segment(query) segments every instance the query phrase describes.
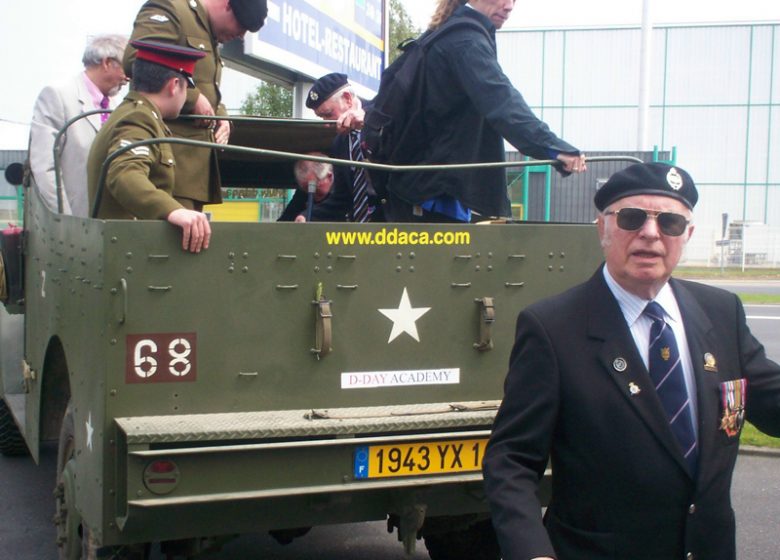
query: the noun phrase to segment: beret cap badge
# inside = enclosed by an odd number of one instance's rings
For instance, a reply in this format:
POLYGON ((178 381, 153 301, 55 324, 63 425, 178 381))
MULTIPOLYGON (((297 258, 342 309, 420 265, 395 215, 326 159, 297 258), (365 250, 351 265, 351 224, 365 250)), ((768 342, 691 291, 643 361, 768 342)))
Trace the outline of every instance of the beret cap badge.
POLYGON ((678 192, 683 185, 683 180, 676 168, 672 167, 667 174, 666 178, 668 183, 670 187, 678 192))

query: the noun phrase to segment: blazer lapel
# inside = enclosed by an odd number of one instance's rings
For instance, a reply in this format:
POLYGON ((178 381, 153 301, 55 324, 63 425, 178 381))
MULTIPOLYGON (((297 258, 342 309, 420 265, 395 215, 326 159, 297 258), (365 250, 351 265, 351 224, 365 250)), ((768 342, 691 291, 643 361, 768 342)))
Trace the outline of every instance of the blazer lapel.
POLYGON ((588 302, 589 326, 589 337, 603 341, 597 356, 606 373, 613 381, 631 409, 637 413, 661 446, 669 453, 685 472, 691 476, 679 445, 669 425, 665 412, 629 329, 619 305, 603 278, 603 273, 600 268, 590 281, 594 296, 588 302))
POLYGON ((683 319, 696 383, 699 457, 700 472, 699 477, 699 484, 706 484, 707 472, 702 472, 702 468, 714 463, 707 459, 714 453, 719 424, 717 418, 719 407, 718 400, 720 377, 716 371, 704 371, 705 354, 713 355, 717 364, 718 343, 714 336, 713 325, 701 306, 688 289, 681 283, 672 279, 670 283, 675 294, 683 319))

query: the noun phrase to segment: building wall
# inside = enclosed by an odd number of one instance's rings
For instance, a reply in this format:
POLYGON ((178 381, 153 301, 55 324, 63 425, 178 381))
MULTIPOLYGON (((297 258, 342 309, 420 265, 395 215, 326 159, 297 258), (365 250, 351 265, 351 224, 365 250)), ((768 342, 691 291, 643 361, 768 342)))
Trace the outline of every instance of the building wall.
MULTIPOLYGON (((661 26, 653 30, 649 125, 649 146, 665 150, 677 149, 678 163, 692 174, 702 195, 696 212, 697 224, 720 229, 721 213, 729 213, 729 219, 764 223, 771 227, 780 227, 780 129, 780 22, 774 23, 694 26, 661 26)), ((554 131, 586 152, 634 152, 637 148, 640 43, 642 34, 638 27, 552 30, 502 30, 498 35, 499 62, 533 109, 554 131)))

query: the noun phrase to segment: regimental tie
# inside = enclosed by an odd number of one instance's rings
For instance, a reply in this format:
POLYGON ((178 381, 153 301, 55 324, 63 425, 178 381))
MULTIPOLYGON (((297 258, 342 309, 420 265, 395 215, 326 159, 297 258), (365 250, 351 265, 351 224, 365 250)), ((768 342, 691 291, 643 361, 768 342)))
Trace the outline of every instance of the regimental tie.
MULTIPOLYGON (((368 202, 368 180, 365 168, 359 167, 353 167, 353 222, 365 222, 370 220, 368 202)), ((352 161, 359 162, 363 161, 363 155, 360 143, 359 133, 356 131, 352 131, 349 136, 350 142, 350 157, 352 161)))
MULTIPOLYGON (((103 96, 103 97, 100 102, 100 108, 103 109, 108 109, 109 107, 109 99, 107 96, 103 96)), ((106 122, 107 121, 109 117, 109 113, 102 113, 100 114, 101 124, 106 122)))
POLYGON ((693 421, 693 410, 691 400, 686 388, 681 359, 674 333, 670 325, 665 322, 663 309, 657 302, 651 302, 644 308, 644 313, 653 321, 650 332, 649 347, 649 373, 668 418, 670 426, 680 444, 692 474, 696 474, 698 453, 693 421))

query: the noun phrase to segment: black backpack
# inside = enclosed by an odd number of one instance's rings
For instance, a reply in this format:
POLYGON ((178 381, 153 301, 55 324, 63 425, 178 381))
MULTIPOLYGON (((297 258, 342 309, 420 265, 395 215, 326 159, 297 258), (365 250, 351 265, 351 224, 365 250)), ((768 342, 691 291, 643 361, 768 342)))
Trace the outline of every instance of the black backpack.
MULTIPOLYGON (((398 48, 404 52, 382 73, 378 94, 367 108, 361 135, 362 148, 367 159, 374 163, 397 164, 408 164, 414 162, 427 143, 428 137, 422 114, 425 108, 425 59, 428 48, 439 37, 456 28, 472 27, 489 36, 483 25, 469 17, 456 17, 449 19, 435 30, 422 34, 419 38, 405 40, 398 48)), ((370 175, 373 187, 379 196, 385 197, 390 173, 371 170, 370 175)))

